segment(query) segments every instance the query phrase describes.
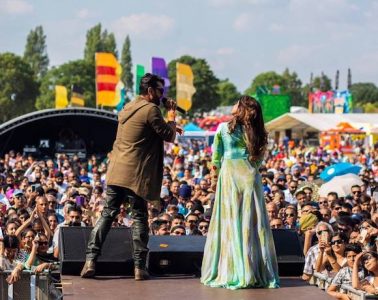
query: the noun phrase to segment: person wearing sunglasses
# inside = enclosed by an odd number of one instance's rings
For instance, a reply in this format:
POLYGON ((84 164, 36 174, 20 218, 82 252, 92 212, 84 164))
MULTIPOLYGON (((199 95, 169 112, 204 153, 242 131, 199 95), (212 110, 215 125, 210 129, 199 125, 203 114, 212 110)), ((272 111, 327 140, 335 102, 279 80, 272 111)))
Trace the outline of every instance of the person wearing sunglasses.
POLYGON ((344 257, 345 246, 348 241, 348 237, 343 233, 336 233, 328 242, 322 235, 319 241, 319 247, 320 251, 317 259, 316 266, 316 271, 325 273, 329 276, 338 272, 341 268, 345 266, 347 262, 345 256, 344 257))
POLYGON ((353 204, 359 204, 360 202, 360 200, 362 193, 361 187, 358 185, 353 185, 351 188, 351 195, 353 199, 353 204))
POLYGON ((360 231, 358 241, 360 243, 364 250, 371 250, 376 247, 376 239, 378 235, 378 227, 375 222, 369 219, 367 219, 362 222, 360 226, 360 231))
POLYGON ((289 207, 285 209, 284 216, 284 227, 287 229, 297 229, 299 228, 299 224, 297 222, 297 214, 295 209, 289 207))
MULTIPOLYGON (((318 256, 320 252, 319 243, 309 248, 308 249, 309 242, 312 238, 311 234, 305 236, 305 243, 304 247, 305 261, 302 278, 303 280, 308 281, 310 280, 312 276, 315 269, 318 256)), ((322 236, 327 236, 327 239, 332 237, 334 233, 332 226, 329 224, 321 221, 316 225, 315 230, 308 230, 309 233, 315 232, 317 239, 320 240, 322 236)))
POLYGON ((362 252, 356 256, 353 267, 352 280, 352 286, 353 288, 362 290, 370 294, 378 295, 378 256, 377 252, 370 251, 366 252, 362 252), (363 279, 364 280, 360 280, 358 273, 360 269, 360 265, 370 274, 363 279))
POLYGON ((133 245, 135 268, 135 280, 145 280, 150 277, 146 269, 146 263, 148 251, 148 209, 147 200, 158 200, 160 196, 164 162, 164 142, 174 143, 176 132, 180 134, 184 131, 176 125, 176 103, 171 99, 167 100, 165 106, 167 110, 167 123, 159 107, 164 91, 164 79, 154 74, 147 73, 141 78, 139 88, 140 94, 135 100, 128 102, 118 114, 118 125, 116 138, 111 153, 106 175, 107 193, 106 203, 100 217, 92 231, 88 244, 86 254, 86 262, 81 273, 81 277, 86 278, 94 277, 96 272, 96 261, 101 252, 102 245, 116 216, 118 215, 120 207, 126 198, 129 198, 133 219, 132 229, 133 233, 133 245))
MULTIPOLYGON (((346 266, 340 269, 334 277, 330 285, 327 290, 327 293, 331 296, 340 299, 350 300, 349 296, 338 289, 344 284, 351 285, 352 283, 352 279, 353 267, 356 257, 361 251, 361 247, 357 244, 346 244, 344 254, 346 261, 346 266)), ((359 280, 362 280, 364 277, 364 273, 361 271, 359 271, 358 276, 359 280)))

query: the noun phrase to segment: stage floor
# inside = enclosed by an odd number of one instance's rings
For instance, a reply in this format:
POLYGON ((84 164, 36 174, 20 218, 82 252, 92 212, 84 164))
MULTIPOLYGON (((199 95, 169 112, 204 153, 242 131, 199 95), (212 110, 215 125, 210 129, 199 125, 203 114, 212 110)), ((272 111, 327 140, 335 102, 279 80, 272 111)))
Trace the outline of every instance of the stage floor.
POLYGON ((63 276, 62 280, 63 286, 64 300, 84 300, 88 299, 92 300, 131 299, 150 300, 208 300, 212 299, 221 300, 252 300, 256 299, 273 300, 283 300, 287 299, 304 300, 314 299, 319 300, 330 300, 334 298, 328 296, 325 292, 314 286, 310 286, 298 278, 289 277, 281 278, 281 289, 248 289, 233 291, 225 289, 204 287, 199 281, 199 278, 154 278, 150 280, 137 282, 132 278, 128 277, 99 277, 95 279, 82 279, 77 276, 63 276))

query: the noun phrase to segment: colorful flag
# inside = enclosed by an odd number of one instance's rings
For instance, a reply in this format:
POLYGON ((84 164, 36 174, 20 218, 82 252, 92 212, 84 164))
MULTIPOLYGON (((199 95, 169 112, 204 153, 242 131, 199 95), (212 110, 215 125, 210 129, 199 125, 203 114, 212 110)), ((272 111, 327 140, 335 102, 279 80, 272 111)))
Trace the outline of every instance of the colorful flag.
POLYGON ((84 95, 83 89, 80 87, 76 85, 72 85, 71 92, 71 106, 78 106, 82 107, 85 106, 84 95))
POLYGON ((116 99, 118 99, 118 103, 116 107, 116 110, 119 111, 122 109, 125 103, 126 94, 126 90, 125 86, 122 81, 119 81, 116 87, 116 99))
POLYGON ((164 90, 164 94, 166 95, 170 86, 170 83, 168 75, 168 69, 164 59, 163 58, 153 57, 152 58, 152 73, 159 76, 164 79, 165 83, 164 90))
POLYGON ((66 108, 68 105, 67 89, 65 86, 57 85, 55 87, 55 108, 57 109, 66 108))
POLYGON ((140 94, 139 87, 141 79, 145 74, 145 69, 143 65, 136 64, 136 72, 135 89, 135 94, 138 95, 140 94))
POLYGON ((194 78, 192 70, 190 66, 182 63, 177 63, 176 66, 176 93, 177 105, 186 111, 190 110, 192 103, 192 97, 196 90, 193 84, 193 80, 194 78))
POLYGON ((97 94, 96 103, 97 105, 110 106, 115 106, 119 103, 119 99, 116 98, 116 89, 117 85, 120 80, 122 69, 115 56, 111 53, 96 53, 96 90, 97 94))

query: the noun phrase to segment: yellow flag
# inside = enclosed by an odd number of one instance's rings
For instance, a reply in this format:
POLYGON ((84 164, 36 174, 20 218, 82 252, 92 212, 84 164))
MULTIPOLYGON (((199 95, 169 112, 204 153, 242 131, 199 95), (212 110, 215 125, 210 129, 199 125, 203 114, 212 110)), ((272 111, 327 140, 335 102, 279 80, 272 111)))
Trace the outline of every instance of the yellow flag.
POLYGON ((117 61, 116 57, 111 53, 96 53, 96 83, 97 101, 97 105, 111 106, 115 106, 119 103, 119 99, 116 94, 116 88, 121 76, 122 71, 122 67, 117 61))
POLYGON ((55 108, 57 109, 66 108, 68 105, 67 88, 64 86, 56 85, 55 88, 55 108))
POLYGON ((176 72, 177 76, 176 83, 176 93, 177 105, 186 111, 190 110, 192 103, 192 97, 196 90, 193 84, 193 80, 194 78, 192 70, 190 66, 182 63, 176 63, 176 72))

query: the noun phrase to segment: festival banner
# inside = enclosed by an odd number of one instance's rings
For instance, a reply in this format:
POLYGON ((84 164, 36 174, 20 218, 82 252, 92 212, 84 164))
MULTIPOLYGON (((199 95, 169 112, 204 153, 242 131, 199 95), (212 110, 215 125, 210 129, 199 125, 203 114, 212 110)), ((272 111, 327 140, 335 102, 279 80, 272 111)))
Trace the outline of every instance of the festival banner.
POLYGON ((165 60, 162 58, 156 57, 152 57, 152 74, 158 75, 159 76, 164 79, 165 84, 164 87, 164 95, 167 95, 169 87, 170 87, 170 83, 168 75, 168 69, 165 60))
POLYGON ((55 87, 55 108, 58 109, 66 108, 68 105, 67 89, 65 86, 57 85, 55 87))
POLYGON ((138 95, 140 94, 139 87, 141 79, 145 74, 145 69, 143 65, 136 64, 136 70, 135 75, 136 73, 135 86, 135 94, 138 95))
POLYGON ((336 114, 348 113, 352 110, 352 95, 348 90, 342 91, 335 90, 337 91, 326 91, 328 92, 317 91, 309 94, 309 112, 316 113, 338 113, 336 114))
POLYGON ((116 92, 117 84, 119 83, 122 71, 122 67, 121 67, 113 53, 96 53, 95 59, 96 61, 96 105, 110 106, 114 107, 118 105, 120 99, 116 97, 116 92))
POLYGON ((81 107, 85 106, 84 93, 82 88, 76 85, 72 85, 71 90, 71 106, 77 106, 81 107))
POLYGON ((192 105, 192 97, 196 90, 193 84, 194 76, 191 67, 188 65, 180 63, 176 63, 176 93, 177 105, 186 111, 189 111, 192 105))

